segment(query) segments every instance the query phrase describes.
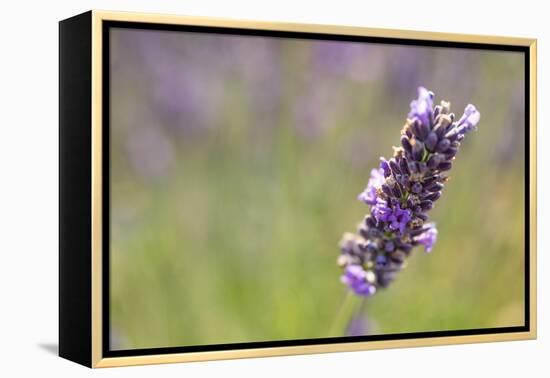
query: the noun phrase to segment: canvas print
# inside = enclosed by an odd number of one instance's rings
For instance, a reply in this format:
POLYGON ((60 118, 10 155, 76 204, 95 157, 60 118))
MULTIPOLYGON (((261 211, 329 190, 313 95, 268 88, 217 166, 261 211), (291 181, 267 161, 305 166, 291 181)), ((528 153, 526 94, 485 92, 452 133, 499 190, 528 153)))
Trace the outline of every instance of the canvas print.
POLYGON ((109 32, 109 146, 109 158, 108 325, 109 348, 114 351, 172 347, 309 340, 467 330, 484 330, 525 325, 525 269, 526 179, 525 158, 525 56, 522 52, 398 43, 209 32, 112 27, 109 32))

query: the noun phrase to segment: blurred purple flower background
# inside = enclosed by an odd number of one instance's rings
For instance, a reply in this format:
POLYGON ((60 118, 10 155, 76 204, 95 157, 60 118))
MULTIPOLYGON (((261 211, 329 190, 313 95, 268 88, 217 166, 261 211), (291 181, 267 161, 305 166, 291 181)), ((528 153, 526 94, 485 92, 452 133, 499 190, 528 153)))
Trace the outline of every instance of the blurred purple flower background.
MULTIPOLYGON (((326 337, 346 288, 335 278, 334 249, 343 229, 352 229, 365 210, 353 200, 360 192, 359 200, 376 207, 379 218, 388 220, 394 232, 401 232, 411 214, 405 209, 377 204, 373 188, 378 187, 389 164, 373 171, 390 146, 399 144, 398 133, 412 95, 420 84, 453 101, 453 109, 463 109, 471 102, 484 111, 481 129, 461 147, 459 162, 452 170, 452 181, 429 217, 438 221, 437 252, 412 259, 389 290, 369 298, 368 310, 339 332, 358 334, 413 332, 447 329, 467 329, 518 325, 523 321, 523 284, 518 278, 524 264, 523 255, 523 191, 524 105, 523 56, 516 52, 230 35, 114 28, 111 32, 110 92, 111 174, 111 325, 117 336, 116 348, 140 348, 326 337), (373 185, 364 188, 370 173, 373 185)), ((373 290, 367 270, 347 269, 342 279, 366 293, 373 290)), ((429 228, 414 240, 430 251, 436 239, 435 229, 429 228)), ((389 254, 402 246, 390 241, 382 246, 389 254)), ((467 128, 475 120, 467 115, 462 125, 467 128)), ((372 264, 387 264, 381 254, 372 264)))

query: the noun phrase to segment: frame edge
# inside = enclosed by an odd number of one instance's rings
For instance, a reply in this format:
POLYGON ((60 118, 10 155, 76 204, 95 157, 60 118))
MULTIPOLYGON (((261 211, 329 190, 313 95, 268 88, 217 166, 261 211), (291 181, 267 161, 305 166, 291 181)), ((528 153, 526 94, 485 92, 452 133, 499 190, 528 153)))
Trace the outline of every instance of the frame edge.
POLYGON ((529 121, 530 127, 529 132, 530 162, 530 191, 529 195, 530 201, 530 234, 524 237, 529 237, 530 245, 530 249, 529 253, 530 261, 530 327, 529 333, 532 339, 537 339, 537 245, 537 39, 531 39, 529 46, 529 58, 530 65, 529 69, 530 77, 528 78, 530 85, 529 121))
POLYGON ((536 91, 536 53, 537 39, 480 35, 360 27, 316 24, 308 24, 186 16, 93 10, 91 14, 92 24, 92 84, 91 91, 92 121, 92 259, 92 311, 91 366, 95 368, 153 364, 205 361, 212 360, 311 354, 316 353, 343 352, 405 347, 421 347, 443 345, 537 339, 536 322, 536 189, 536 91), (247 349, 223 350, 216 351, 103 358, 102 347, 102 247, 101 233, 102 173, 102 121, 102 21, 119 21, 223 27, 249 29, 292 31, 341 35, 349 35, 424 40, 506 45, 528 47, 530 62, 530 77, 525 79, 530 83, 529 119, 530 123, 529 135, 530 153, 530 218, 531 226, 529 238, 530 242, 530 327, 528 331, 511 333, 462 336, 456 336, 347 343, 247 349))
POLYGON ((91 109, 89 99, 92 82, 91 69, 91 12, 87 12, 59 22, 59 356, 88 367, 92 365, 90 354, 92 331, 90 324, 92 306, 90 300, 91 296, 90 243, 90 211, 89 206, 91 202, 89 184, 91 178, 89 165, 90 159, 88 153, 91 149, 89 132, 91 109))
POLYGON ((175 15, 167 14, 112 11, 104 10, 93 10, 94 15, 102 20, 111 21, 154 23, 177 25, 183 24, 188 25, 265 30, 299 32, 327 34, 393 38, 424 41, 441 41, 519 46, 530 47, 537 39, 525 37, 501 36, 483 35, 413 30, 403 30, 387 28, 373 28, 360 26, 308 23, 295 23, 291 22, 211 17, 201 16, 175 15))
POLYGON ((92 367, 98 366, 103 354, 103 350, 102 281, 103 274, 102 263, 102 206, 103 202, 102 191, 102 163, 103 157, 102 134, 102 56, 102 17, 95 11, 91 11, 91 20, 92 56, 91 69, 92 79, 91 94, 91 144, 92 148, 91 155, 91 190, 92 198, 91 215, 92 219, 91 226, 92 239, 91 266, 92 275, 91 290, 92 294, 91 299, 92 310, 91 323, 92 330, 91 347, 91 359, 92 367))

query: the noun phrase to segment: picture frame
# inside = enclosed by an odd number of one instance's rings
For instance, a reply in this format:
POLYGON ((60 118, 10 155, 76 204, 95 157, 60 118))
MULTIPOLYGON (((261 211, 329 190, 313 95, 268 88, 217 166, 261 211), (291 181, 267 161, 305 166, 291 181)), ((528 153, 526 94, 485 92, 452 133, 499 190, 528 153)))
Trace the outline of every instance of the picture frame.
MULTIPOLYGON (((59 279, 59 356, 88 367, 107 367, 163 363, 366 350, 391 348, 534 339, 536 335, 536 170, 536 39, 382 29, 360 27, 237 20, 182 16, 100 11, 93 10, 59 22, 59 70, 60 184, 59 279), (522 284, 523 324, 503 327, 481 326, 477 328, 383 333, 359 336, 321 337, 293 339, 249 340, 192 345, 170 345, 113 349, 112 339, 110 290, 117 277, 112 272, 110 249, 114 230, 110 228, 112 167, 110 159, 112 151, 112 95, 114 74, 110 65, 116 51, 111 42, 112 32, 116 28, 177 33, 201 33, 213 38, 224 36, 256 36, 275 39, 345 42, 370 45, 421 47, 497 52, 513 52, 522 56, 524 86, 521 91, 524 106, 522 155, 514 156, 524 177, 522 206, 524 217, 522 221, 524 249, 521 256, 524 270, 517 280, 522 284)), ((400 129, 399 125, 393 132, 396 138, 400 129)), ((199 107, 209 105, 199 102, 199 107)))

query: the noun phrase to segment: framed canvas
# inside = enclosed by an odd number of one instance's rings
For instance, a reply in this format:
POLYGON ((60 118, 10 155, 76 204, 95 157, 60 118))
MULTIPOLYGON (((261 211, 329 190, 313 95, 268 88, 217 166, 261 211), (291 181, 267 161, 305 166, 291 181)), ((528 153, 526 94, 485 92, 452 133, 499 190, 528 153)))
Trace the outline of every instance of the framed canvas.
POLYGON ((88 367, 99 367, 526 339, 536 338, 536 39, 374 29, 359 27, 243 21, 178 16, 91 11, 60 22, 60 158, 59 355, 88 367))

